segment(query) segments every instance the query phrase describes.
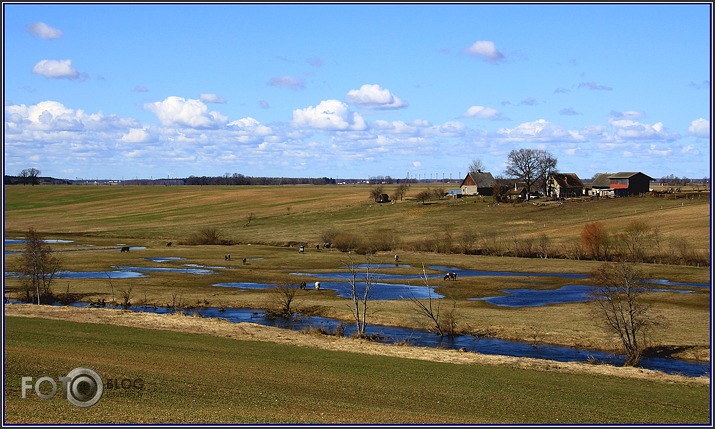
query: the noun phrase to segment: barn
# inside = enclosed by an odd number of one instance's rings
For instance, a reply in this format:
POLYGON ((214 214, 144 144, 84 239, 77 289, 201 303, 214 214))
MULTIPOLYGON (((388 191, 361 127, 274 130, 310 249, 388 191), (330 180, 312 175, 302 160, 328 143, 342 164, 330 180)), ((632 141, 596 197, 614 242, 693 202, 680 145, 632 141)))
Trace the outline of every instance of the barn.
POLYGON ((643 194, 650 192, 650 182, 654 180, 654 179, 641 172, 619 172, 609 176, 610 186, 616 197, 643 194))
POLYGON ((487 172, 478 171, 476 172, 468 172, 460 185, 461 193, 464 197, 469 195, 473 196, 480 195, 485 196, 489 196, 493 195, 493 190, 496 183, 491 173, 487 172))

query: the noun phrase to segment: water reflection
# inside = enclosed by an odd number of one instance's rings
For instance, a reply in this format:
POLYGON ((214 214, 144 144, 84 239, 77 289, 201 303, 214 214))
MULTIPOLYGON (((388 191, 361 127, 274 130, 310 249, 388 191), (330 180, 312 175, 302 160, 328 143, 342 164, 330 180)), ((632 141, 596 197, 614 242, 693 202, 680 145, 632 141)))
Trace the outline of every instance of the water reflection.
MULTIPOLYGON (((579 285, 567 285, 558 289, 550 290, 520 289, 505 289, 500 291, 507 295, 486 297, 480 298, 469 298, 469 300, 482 300, 494 305, 506 307, 516 307, 543 306, 553 304, 584 302, 591 300, 594 292, 599 288, 595 286, 579 285)), ((661 289, 650 289, 649 292, 691 293, 695 291, 689 290, 661 289)))

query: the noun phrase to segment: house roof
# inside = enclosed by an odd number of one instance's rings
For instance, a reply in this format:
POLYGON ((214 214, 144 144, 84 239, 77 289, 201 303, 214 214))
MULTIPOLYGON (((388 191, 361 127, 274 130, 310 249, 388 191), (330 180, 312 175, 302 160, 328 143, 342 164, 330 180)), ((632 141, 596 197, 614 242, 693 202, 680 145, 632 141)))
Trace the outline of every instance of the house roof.
POLYGON ((582 182, 575 173, 555 173, 550 175, 560 188, 583 188, 584 186, 582 182))
POLYGON ((463 186, 467 179, 467 178, 471 177, 472 181, 475 183, 478 188, 492 188, 496 183, 491 173, 478 171, 479 172, 469 172, 462 182, 460 186, 463 186))
POLYGON ((597 175, 596 175, 594 179, 592 180, 591 185, 592 188, 610 188, 610 180, 611 174, 609 173, 601 173, 597 175))
POLYGON ((618 173, 613 174, 608 178, 615 179, 628 179, 634 176, 638 175, 642 175, 649 179, 650 180, 656 180, 648 176, 641 172, 620 172, 618 173))

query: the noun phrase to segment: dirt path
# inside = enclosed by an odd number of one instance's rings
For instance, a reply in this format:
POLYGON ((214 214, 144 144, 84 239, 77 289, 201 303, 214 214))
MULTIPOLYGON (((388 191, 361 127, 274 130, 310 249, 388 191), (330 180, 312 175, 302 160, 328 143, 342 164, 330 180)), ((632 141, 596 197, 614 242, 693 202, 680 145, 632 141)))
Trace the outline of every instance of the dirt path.
POLYGON ((41 306, 26 304, 8 304, 4 306, 5 316, 34 317, 63 320, 85 323, 93 323, 204 334, 243 340, 265 341, 304 347, 314 347, 329 350, 390 356, 403 358, 429 360, 457 364, 467 364, 474 363, 492 365, 506 365, 516 368, 577 373, 588 373, 630 378, 636 378, 671 383, 684 383, 706 385, 710 383, 709 377, 689 377, 667 374, 651 370, 579 363, 483 354, 461 351, 376 343, 371 341, 275 328, 252 323, 235 323, 220 319, 195 317, 181 314, 164 314, 146 313, 109 309, 41 306))

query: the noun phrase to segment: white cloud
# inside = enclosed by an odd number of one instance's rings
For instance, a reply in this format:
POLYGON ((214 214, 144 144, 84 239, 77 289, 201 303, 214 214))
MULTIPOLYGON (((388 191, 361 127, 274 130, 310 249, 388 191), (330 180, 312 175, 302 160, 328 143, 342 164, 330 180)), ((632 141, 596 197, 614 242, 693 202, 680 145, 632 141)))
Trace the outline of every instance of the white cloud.
POLYGON ((80 76, 79 72, 72 66, 72 61, 68 59, 60 60, 50 60, 44 59, 40 61, 33 67, 32 72, 50 79, 78 79, 80 76))
POLYGON ((628 119, 611 119, 610 122, 613 130, 613 134, 618 138, 626 140, 672 140, 678 137, 676 133, 670 133, 661 122, 656 123, 652 125, 645 124, 628 119))
POLYGON ((350 103, 356 104, 364 107, 380 109, 397 109, 406 107, 407 103, 397 97, 388 90, 383 88, 379 85, 375 84, 364 84, 357 90, 354 89, 349 91, 346 96, 346 101, 350 103))
POLYGON ((38 22, 28 25, 27 30, 33 35, 40 38, 48 40, 59 38, 63 36, 63 32, 60 30, 52 27, 42 22, 38 22))
POLYGON ((171 126, 195 128, 213 128, 224 125, 229 119, 217 111, 209 111, 207 106, 202 101, 194 99, 186 99, 176 96, 169 96, 162 102, 145 103, 144 108, 155 113, 163 125, 167 126, 171 126))
POLYGON ((223 98, 216 94, 212 93, 205 93, 200 95, 200 100, 205 103, 208 103, 223 104, 226 102, 223 98))
POLYGON ((688 128, 688 132, 693 135, 697 137, 705 138, 709 138, 711 135, 710 121, 703 118, 698 118, 700 119, 693 120, 688 128))
POLYGON ((496 48, 495 44, 491 41, 477 41, 465 50, 468 54, 484 58, 491 62, 496 62, 504 59, 504 55, 498 50, 496 48))
POLYGON ((150 140, 150 134, 144 129, 140 129, 132 128, 125 134, 121 137, 121 141, 129 143, 141 143, 146 142, 150 140))
POLYGON ((497 110, 492 108, 481 106, 472 106, 461 116, 483 119, 492 119, 496 118, 500 116, 500 112, 497 110))
POLYGON ((313 128, 323 130, 363 130, 367 127, 363 118, 357 113, 351 112, 346 104, 338 100, 324 100, 315 107, 311 106, 303 109, 297 109, 293 111, 292 125, 297 128, 313 128))
POLYGON ((500 140, 504 142, 576 142, 585 141, 585 138, 578 131, 563 130, 557 126, 543 119, 531 122, 523 123, 514 128, 500 128, 497 133, 501 136, 500 140))

